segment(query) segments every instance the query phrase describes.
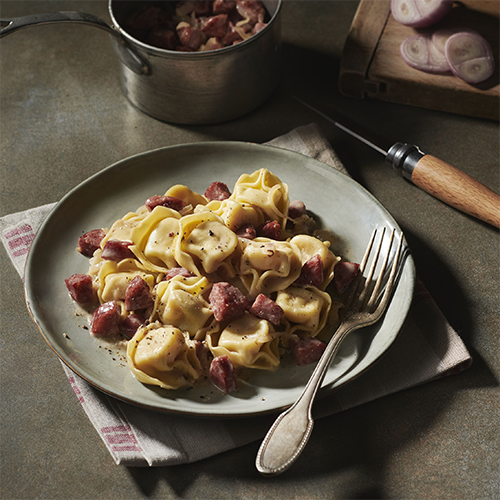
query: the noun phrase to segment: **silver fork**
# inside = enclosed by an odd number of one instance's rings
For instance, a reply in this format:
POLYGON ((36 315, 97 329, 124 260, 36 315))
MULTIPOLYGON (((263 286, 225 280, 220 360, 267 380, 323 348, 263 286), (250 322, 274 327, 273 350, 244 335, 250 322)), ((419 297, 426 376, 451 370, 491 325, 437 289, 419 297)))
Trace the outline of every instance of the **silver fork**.
POLYGON ((374 250, 371 265, 365 279, 363 274, 369 260, 376 237, 377 228, 373 233, 360 266, 356 281, 351 288, 352 290, 345 304, 347 312, 343 321, 329 342, 302 394, 296 402, 279 416, 265 437, 257 454, 256 463, 257 470, 265 475, 276 475, 288 469, 295 461, 303 450, 311 434, 313 426, 312 405, 316 394, 332 361, 342 342, 350 332, 375 323, 381 318, 390 300, 396 281, 401 255, 403 235, 401 234, 393 257, 389 277, 385 283, 387 269, 395 237, 394 228, 390 234, 388 248, 378 273, 378 279, 374 283, 374 275, 381 252, 386 229, 383 228, 378 244, 374 250))

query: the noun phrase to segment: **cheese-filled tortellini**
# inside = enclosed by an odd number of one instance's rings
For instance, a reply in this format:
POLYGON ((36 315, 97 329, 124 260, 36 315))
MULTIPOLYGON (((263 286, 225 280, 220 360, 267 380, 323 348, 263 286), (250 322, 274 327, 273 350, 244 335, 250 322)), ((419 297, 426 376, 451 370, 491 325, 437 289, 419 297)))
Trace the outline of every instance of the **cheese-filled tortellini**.
POLYGON ((292 242, 277 241, 266 238, 257 238, 253 240, 240 239, 240 249, 238 267, 239 277, 247 289, 251 297, 255 297, 260 293, 267 295, 290 286, 300 275, 301 270, 300 251, 292 242))
POLYGON ((206 297, 210 289, 210 284, 206 277, 201 278, 197 277, 187 278, 177 276, 170 280, 160 282, 155 289, 156 301, 155 307, 159 320, 164 324, 172 325, 189 334, 191 338, 203 340, 208 330, 216 331, 218 326, 206 297))
POLYGON ((202 195, 193 191, 189 188, 187 186, 178 184, 171 187, 166 191, 165 195, 174 197, 180 199, 193 208, 199 205, 203 205, 207 204, 208 200, 202 195))
POLYGON ((145 243, 143 250, 143 254, 145 259, 158 268, 165 268, 170 269, 177 266, 174 253, 175 245, 175 241, 180 232, 179 220, 174 217, 167 217, 160 221, 151 232, 145 243))
POLYGON ((107 233, 105 237, 101 242, 101 247, 102 249, 108 240, 133 241, 132 236, 133 231, 148 215, 148 211, 143 209, 136 212, 130 212, 122 218, 115 221, 107 233))
POLYGON ((220 333, 211 333, 207 335, 208 346, 215 357, 227 355, 235 366, 261 369, 266 370, 274 370, 278 368, 280 361, 278 347, 279 337, 274 331, 270 323, 246 312, 242 317, 233 321, 220 333))
MULTIPOLYGON (((179 265, 198 275, 205 273, 211 274, 219 270, 224 261, 232 255, 238 243, 237 235, 224 225, 221 218, 209 211, 185 216, 180 220, 180 235, 176 242, 175 257, 179 265)), ((234 274, 228 262, 223 266, 230 274, 234 274)))
POLYGON ((234 232, 240 227, 251 224, 254 227, 258 227, 266 221, 266 215, 261 209, 256 206, 229 198, 221 201, 217 200, 213 200, 206 205, 197 207, 196 212, 207 211, 211 211, 220 217, 225 225, 234 232))
POLYGON ((235 185, 231 198, 243 203, 247 203, 259 207, 266 215, 267 219, 279 221, 280 225, 284 226, 289 204, 288 185, 284 183, 275 175, 265 169, 260 169, 251 174, 244 174, 240 176, 235 185))
POLYGON ((200 361, 196 355, 196 345, 180 330, 172 326, 159 323, 153 323, 146 327, 140 327, 127 345, 127 359, 129 367, 136 378, 141 382, 162 387, 166 389, 177 389, 181 387, 192 385, 202 374, 200 361))
POLYGON ((285 319, 288 323, 287 333, 306 334, 312 337, 316 337, 326 324, 331 304, 331 299, 330 295, 314 287, 290 287, 277 293, 276 303, 283 309, 285 319))

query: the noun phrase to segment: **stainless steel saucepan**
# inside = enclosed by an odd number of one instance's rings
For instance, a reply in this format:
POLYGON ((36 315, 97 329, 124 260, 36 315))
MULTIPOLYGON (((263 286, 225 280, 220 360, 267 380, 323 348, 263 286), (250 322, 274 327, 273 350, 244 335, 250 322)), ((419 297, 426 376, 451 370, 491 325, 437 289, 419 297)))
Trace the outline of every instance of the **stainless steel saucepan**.
POLYGON ((214 124, 234 119, 255 109, 269 97, 279 82, 281 33, 280 18, 282 0, 261 0, 271 17, 266 27, 248 39, 232 46, 204 52, 180 52, 153 47, 134 38, 123 27, 129 15, 145 3, 138 1, 109 0, 108 7, 113 26, 95 16, 79 12, 60 12, 41 14, 1 20, 6 26, 0 30, 0 39, 23 28, 52 23, 77 23, 91 25, 110 32, 114 49, 120 61, 121 84, 125 95, 137 108, 159 120, 181 124, 214 124))

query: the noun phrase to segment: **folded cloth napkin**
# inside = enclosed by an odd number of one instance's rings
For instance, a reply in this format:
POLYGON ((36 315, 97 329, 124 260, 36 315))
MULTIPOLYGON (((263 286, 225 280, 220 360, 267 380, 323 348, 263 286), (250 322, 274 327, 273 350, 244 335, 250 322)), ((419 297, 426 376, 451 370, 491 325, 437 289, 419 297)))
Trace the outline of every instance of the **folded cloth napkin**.
MULTIPOLYGON (((203 419, 151 411, 128 404, 109 396, 94 388, 62 364, 67 377, 80 403, 117 464, 129 466, 164 466, 197 461, 248 443, 263 437, 274 419, 269 415, 250 418, 220 419, 203 419)), ((369 376, 363 375, 330 395, 319 399, 314 408, 316 417, 330 415, 392 393, 424 383, 443 376, 457 373, 470 366, 471 358, 461 339, 452 328, 422 284, 418 282, 408 319, 396 340, 383 357, 369 370, 369 376)), ((25 260, 32 241, 41 224, 55 204, 51 204, 0 218, 1 239, 19 275, 23 276, 25 260)), ((348 174, 315 123, 295 129, 271 141, 270 145, 300 152, 348 174)))

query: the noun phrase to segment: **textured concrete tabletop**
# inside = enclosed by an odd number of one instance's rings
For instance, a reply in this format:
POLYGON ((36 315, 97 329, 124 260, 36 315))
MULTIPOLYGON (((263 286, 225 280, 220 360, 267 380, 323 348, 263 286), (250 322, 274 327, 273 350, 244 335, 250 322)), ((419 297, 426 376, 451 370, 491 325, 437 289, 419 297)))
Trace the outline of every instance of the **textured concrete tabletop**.
MULTIPOLYGON (((315 103, 352 120, 387 147, 396 141, 409 142, 465 171, 498 193, 499 189, 499 127, 492 121, 368 100, 357 100, 341 96, 337 89, 338 70, 344 42, 357 7, 357 1, 286 1, 282 14, 284 70, 281 84, 271 98, 254 112, 233 122, 214 126, 177 126, 153 120, 130 105, 120 90, 117 61, 107 33, 82 25, 53 25, 23 30, 0 40, 1 111, 1 216, 58 200, 74 186, 110 164, 134 154, 164 146, 201 141, 236 140, 263 143, 300 125, 317 122, 352 176, 378 198, 405 231, 422 281, 472 354, 474 365, 462 373, 395 394, 318 421, 310 442, 294 468, 275 478, 262 478, 253 466, 259 442, 193 464, 151 469, 116 466, 77 401, 57 359, 33 323, 25 307, 22 283, 1 247, 1 459, 0 494, 3 499, 137 499, 141 498, 234 499, 434 498, 439 499, 500 498, 500 357, 500 323, 499 316, 500 260, 499 231, 445 205, 394 174, 379 154, 355 141, 293 100, 290 93, 313 98, 315 103)), ((1 1, 1 19, 29 14, 71 10, 92 13, 109 22, 106 1, 1 1)))

